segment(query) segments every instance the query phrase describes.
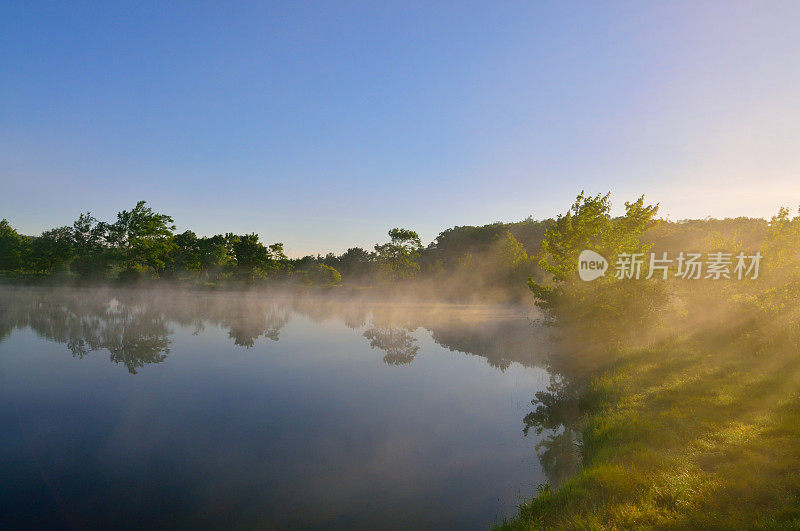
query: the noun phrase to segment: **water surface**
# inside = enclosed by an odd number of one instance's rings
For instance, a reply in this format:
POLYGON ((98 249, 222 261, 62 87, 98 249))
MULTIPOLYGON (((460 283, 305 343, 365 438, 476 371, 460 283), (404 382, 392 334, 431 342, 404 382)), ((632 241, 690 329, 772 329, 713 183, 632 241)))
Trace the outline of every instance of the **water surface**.
POLYGON ((87 290, 1 289, 0 306, 0 527, 55 526, 207 526, 281 528, 486 528, 548 480, 537 457, 537 444, 554 432, 522 433, 533 396, 548 386, 546 335, 520 310, 454 305, 392 304, 240 293, 216 294, 87 290))

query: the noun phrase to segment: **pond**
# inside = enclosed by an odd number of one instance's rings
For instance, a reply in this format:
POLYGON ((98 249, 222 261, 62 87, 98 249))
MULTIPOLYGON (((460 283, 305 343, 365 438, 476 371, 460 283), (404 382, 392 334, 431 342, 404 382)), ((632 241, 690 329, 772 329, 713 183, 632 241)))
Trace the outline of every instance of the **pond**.
POLYGON ((259 293, 208 293, 87 289, 1 288, 0 303, 0 527, 115 527, 418 528, 486 529, 549 480, 536 453, 541 442, 558 435, 557 430, 524 430, 535 394, 548 388, 549 336, 520 309, 471 306, 373 302, 259 293))

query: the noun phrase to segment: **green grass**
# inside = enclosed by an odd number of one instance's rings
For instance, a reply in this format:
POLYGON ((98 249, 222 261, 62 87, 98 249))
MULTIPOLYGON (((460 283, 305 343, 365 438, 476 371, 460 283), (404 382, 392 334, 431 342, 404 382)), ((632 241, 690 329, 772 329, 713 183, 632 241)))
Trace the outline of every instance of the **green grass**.
POLYGON ((565 528, 604 529, 658 528, 800 528, 800 349, 790 333, 768 324, 755 331, 753 323, 741 327, 675 339, 657 346, 626 351, 612 362, 597 367, 580 393, 583 469, 557 489, 541 488, 538 496, 520 506, 518 516, 499 525, 497 529, 565 528))

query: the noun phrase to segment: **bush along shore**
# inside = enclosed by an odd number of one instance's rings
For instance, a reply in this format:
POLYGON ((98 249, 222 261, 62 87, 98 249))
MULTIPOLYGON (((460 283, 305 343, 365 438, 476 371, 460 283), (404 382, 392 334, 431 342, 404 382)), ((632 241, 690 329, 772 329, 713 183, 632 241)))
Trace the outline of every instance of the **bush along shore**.
MULTIPOLYGON (((594 249, 608 258, 649 252, 653 243, 645 237, 653 228, 655 212, 642 203, 628 204, 626 216, 612 220, 604 197, 580 197, 569 214, 560 217, 544 237, 543 266, 552 273, 547 282, 529 282, 539 304, 553 322, 561 352, 551 360, 553 373, 559 375, 547 391, 537 395, 524 429, 555 430, 540 446, 540 456, 551 478, 566 470, 561 483, 541 485, 534 497, 520 504, 518 513, 497 524, 497 529, 573 528, 622 529, 645 527, 686 528, 800 528, 800 319, 800 218, 783 209, 766 225, 758 250, 746 249, 745 256, 764 255, 757 276, 703 274, 688 279, 681 275, 680 262, 648 278, 648 263, 639 278, 607 275, 593 282, 581 281, 576 273, 581 249, 594 249)), ((745 246, 740 238, 709 238, 706 249, 736 256, 745 246)))

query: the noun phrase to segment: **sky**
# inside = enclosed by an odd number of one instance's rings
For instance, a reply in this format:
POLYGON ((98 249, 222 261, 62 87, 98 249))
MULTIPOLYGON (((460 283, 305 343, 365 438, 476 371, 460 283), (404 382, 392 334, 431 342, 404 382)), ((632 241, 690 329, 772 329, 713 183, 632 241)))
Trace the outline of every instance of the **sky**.
POLYGON ((447 227, 552 217, 566 210, 579 192, 611 192, 616 209, 643 194, 669 219, 746 216, 769 217, 781 207, 800 204, 800 2, 470 2, 466 1, 382 2, 0 2, 0 215, 26 235, 69 223, 85 210, 106 221, 141 200, 174 218, 179 231, 191 229, 201 235, 257 232, 267 243, 283 241, 290 257, 386 242, 388 229, 398 226, 416 229, 426 244, 447 227))

